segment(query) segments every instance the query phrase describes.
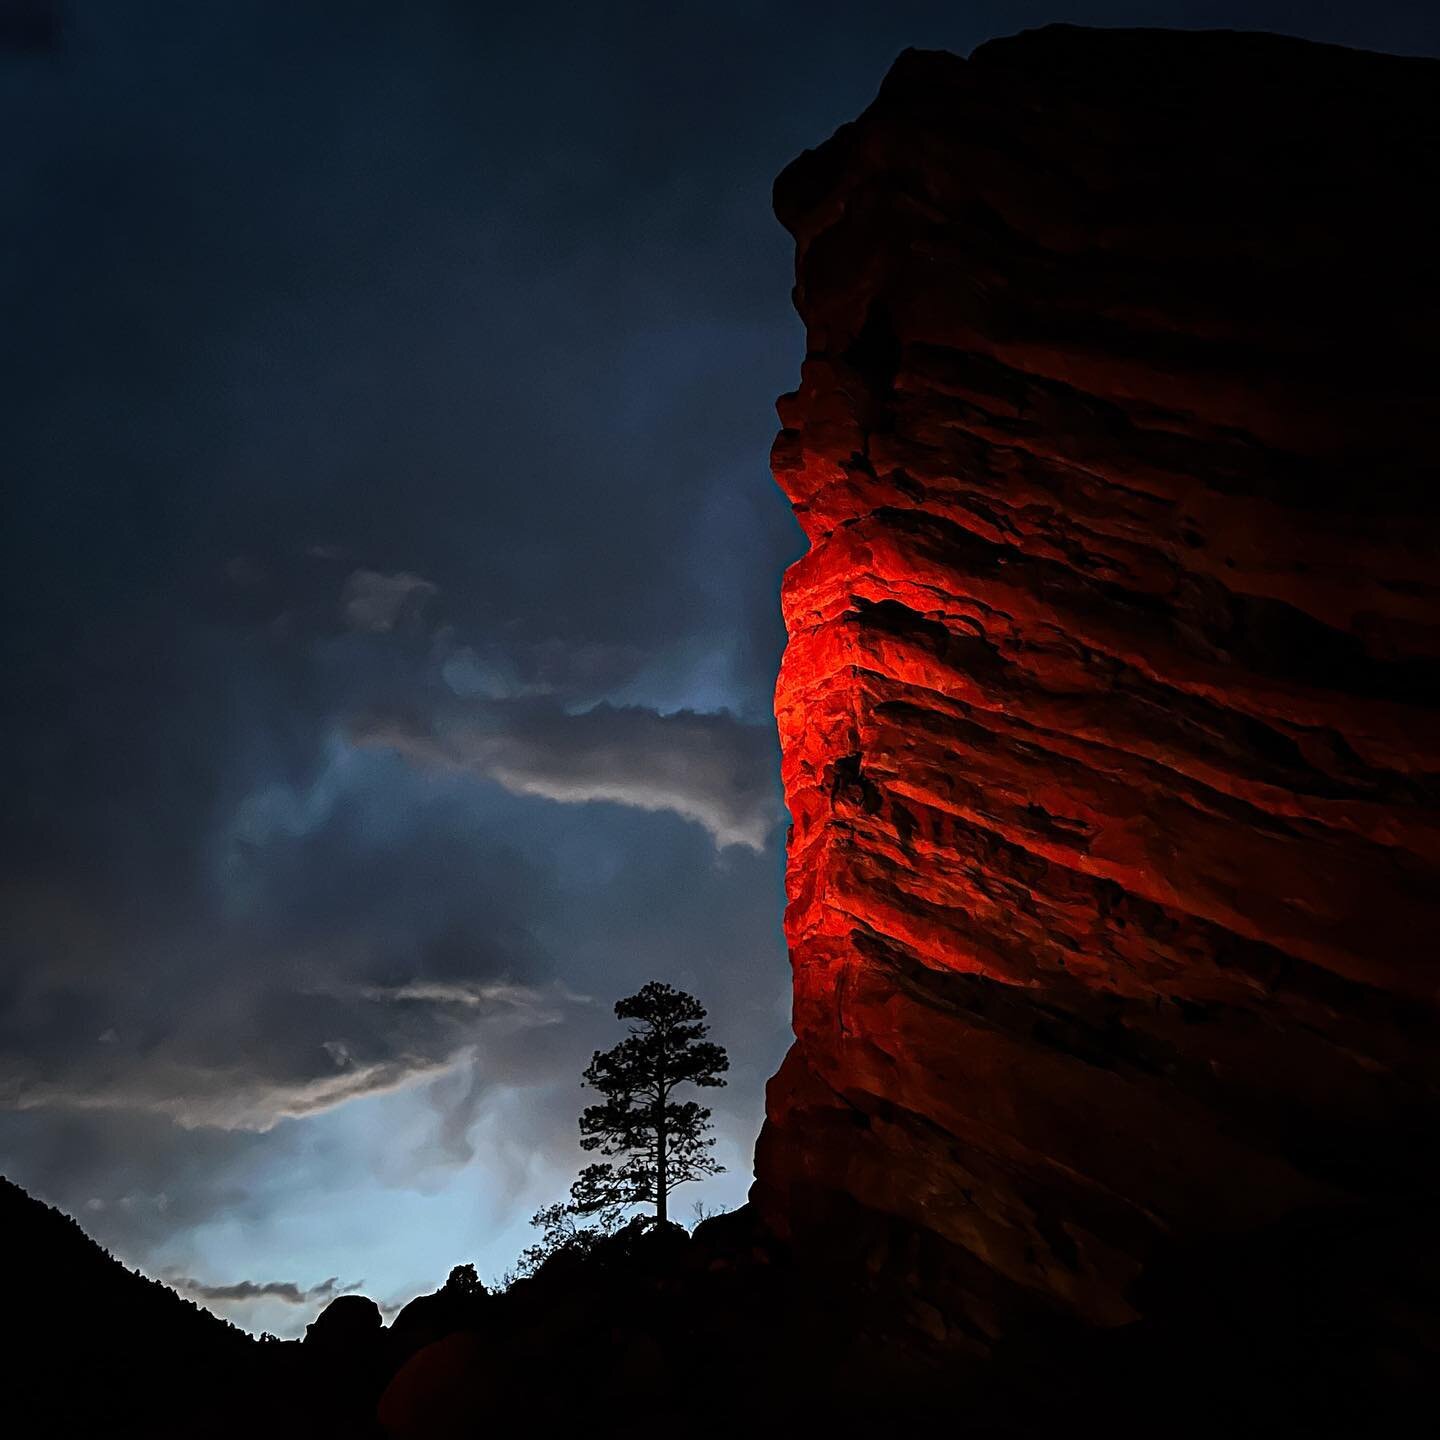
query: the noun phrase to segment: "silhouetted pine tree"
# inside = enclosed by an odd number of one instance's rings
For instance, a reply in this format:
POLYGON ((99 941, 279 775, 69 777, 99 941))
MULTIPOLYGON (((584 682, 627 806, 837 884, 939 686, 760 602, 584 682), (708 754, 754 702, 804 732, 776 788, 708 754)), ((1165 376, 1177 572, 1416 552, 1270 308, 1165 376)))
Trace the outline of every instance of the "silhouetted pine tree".
POLYGON ((662 983, 652 982, 615 1005, 616 1018, 630 1022, 628 1036, 608 1052, 596 1052, 583 1075, 584 1084, 602 1093, 604 1100, 585 1109, 579 1120, 583 1148, 620 1160, 587 1166, 572 1188, 570 1210, 575 1214, 599 1217, 603 1225, 612 1226, 626 1207, 653 1203, 659 1223, 668 1220, 668 1196, 678 1185, 724 1172, 711 1153, 715 1140, 709 1135, 711 1111, 694 1100, 675 1098, 684 1087, 722 1087, 729 1060, 723 1047, 707 1039, 706 1010, 693 996, 662 983))

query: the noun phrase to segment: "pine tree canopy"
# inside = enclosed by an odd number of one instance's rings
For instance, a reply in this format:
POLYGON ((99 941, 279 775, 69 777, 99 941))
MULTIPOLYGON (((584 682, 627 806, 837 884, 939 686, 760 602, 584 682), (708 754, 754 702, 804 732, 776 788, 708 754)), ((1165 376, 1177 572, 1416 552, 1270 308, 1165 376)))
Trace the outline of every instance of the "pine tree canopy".
POLYGON ((627 1037, 607 1052, 596 1051, 582 1078, 605 1099, 585 1109, 580 1118, 583 1148, 620 1161, 587 1166, 571 1190, 575 1213, 597 1215, 610 1224, 630 1205, 654 1204, 658 1220, 666 1220, 668 1195, 680 1184, 724 1172, 711 1153, 715 1140, 709 1135, 711 1111, 693 1099, 676 1097, 681 1087, 722 1087, 729 1060, 723 1047, 707 1039, 706 1010, 693 996, 660 982, 652 982, 615 1005, 616 1018, 629 1022, 627 1037))

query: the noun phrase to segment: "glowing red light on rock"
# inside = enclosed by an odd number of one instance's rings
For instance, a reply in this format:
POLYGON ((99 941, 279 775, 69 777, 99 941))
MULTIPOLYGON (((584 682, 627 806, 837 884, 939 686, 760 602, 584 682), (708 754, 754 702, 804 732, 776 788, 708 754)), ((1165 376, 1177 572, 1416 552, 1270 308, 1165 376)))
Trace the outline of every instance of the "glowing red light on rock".
MULTIPOLYGON (((1248 143, 1246 125, 1298 126, 1243 79, 1218 102, 1204 75, 1133 61, 1124 93, 1086 88, 1084 55, 1057 64, 1052 47, 1163 43, 1088 37, 1005 41, 972 59, 907 55, 867 115, 780 178, 776 208, 798 242, 797 302, 810 338, 800 389, 783 399, 773 467, 811 542, 783 586, 789 644, 775 693, 791 834, 786 928, 795 970, 795 1049, 772 1084, 754 1195, 763 1212, 799 1236, 863 1228, 916 1235, 930 1266, 911 1278, 989 1335, 1015 1310, 1050 1309, 1109 1325, 1136 1314, 1132 1281, 1163 1248, 1415 1180, 1414 1117, 1434 1114, 1433 969, 1440 817, 1427 777, 1440 770, 1440 732, 1419 695, 1440 673, 1435 496, 1415 458, 1434 446, 1424 380, 1432 338, 1404 295, 1425 266, 1423 232, 1381 236, 1370 216, 1331 215, 1322 234, 1278 165, 1299 150, 1248 143), (1387 293, 1360 306, 1342 299, 1353 272, 1387 293), (1375 355, 1410 384, 1380 386, 1366 372, 1375 355), (1329 324, 1315 325, 1312 307, 1340 294, 1329 324)), ((1306 114, 1307 184, 1364 188, 1388 137, 1336 137, 1306 114)))

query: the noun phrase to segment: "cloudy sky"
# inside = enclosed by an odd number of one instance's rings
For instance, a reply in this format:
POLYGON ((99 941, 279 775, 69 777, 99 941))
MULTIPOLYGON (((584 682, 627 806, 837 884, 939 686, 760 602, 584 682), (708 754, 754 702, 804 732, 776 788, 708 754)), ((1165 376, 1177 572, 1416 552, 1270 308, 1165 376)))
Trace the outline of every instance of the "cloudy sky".
POLYGON ((767 203, 774 173, 863 107, 904 45, 957 48, 1042 20, 1259 26, 1402 51, 1440 50, 1440 21, 1416 4, 673 3, 500 7, 449 0, 97 0, 64 4, 50 36, 38 0, 0 0, 0 437, 4 763, 0 791, 0 1170, 75 1215, 113 1251, 251 1327, 294 1334, 332 1294, 357 1285, 387 1304, 434 1286, 462 1259, 495 1278, 529 1239, 525 1219, 573 1174, 579 1069, 615 1033, 610 1004, 652 977, 700 994, 735 1065, 715 1103, 729 1174, 696 1194, 732 1206, 743 1198, 765 1080, 786 1044, 788 981, 780 929, 783 823, 769 701, 780 645, 777 586, 799 534, 765 470, 776 395, 794 383, 803 341, 789 307, 790 251, 767 203))

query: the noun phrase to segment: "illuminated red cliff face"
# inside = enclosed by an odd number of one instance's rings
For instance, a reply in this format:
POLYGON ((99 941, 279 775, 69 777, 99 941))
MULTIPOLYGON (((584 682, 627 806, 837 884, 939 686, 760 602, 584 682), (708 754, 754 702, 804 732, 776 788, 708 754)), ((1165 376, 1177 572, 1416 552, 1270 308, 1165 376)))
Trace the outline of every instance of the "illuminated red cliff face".
POLYGON ((1435 1145, 1440 621, 1436 474, 1436 234, 1421 209, 1436 192, 1436 66, 1270 39, 1052 30, 984 47, 973 59, 907 54, 864 116, 784 172, 776 210, 797 241, 797 304, 809 336, 800 389, 782 400, 773 467, 811 542, 783 588, 789 642, 775 698, 793 826, 787 874, 797 1042, 771 1089, 753 1196, 764 1214, 799 1237, 843 1237, 877 1276, 940 1301, 915 1312, 937 1338, 983 1348, 1015 1315, 1051 1312, 1112 1326, 1144 1311, 1142 1275, 1167 1249, 1281 1223, 1310 1209, 1433 1194, 1435 1145))

